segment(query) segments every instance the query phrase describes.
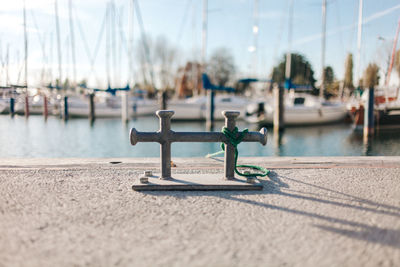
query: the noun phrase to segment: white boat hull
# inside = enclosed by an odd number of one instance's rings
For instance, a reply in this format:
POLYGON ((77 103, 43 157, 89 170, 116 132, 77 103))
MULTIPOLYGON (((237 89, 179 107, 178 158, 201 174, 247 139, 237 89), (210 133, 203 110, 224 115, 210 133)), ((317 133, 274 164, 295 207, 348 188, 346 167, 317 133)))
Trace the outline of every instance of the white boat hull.
MULTIPOLYGON (((153 115, 158 108, 157 101, 153 100, 143 99, 135 100, 129 99, 129 110, 128 112, 130 117, 140 116, 144 116, 153 115)), ((94 112, 96 118, 120 118, 122 114, 120 99, 114 99, 114 101, 108 103, 106 102, 100 102, 94 103, 94 112)), ((85 99, 72 98, 68 100, 68 114, 70 118, 88 118, 90 113, 89 100, 85 99)))
POLYGON ((0 114, 6 114, 10 112, 10 103, 9 99, 0 99, 0 114))
MULTIPOLYGON (((170 101, 167 108, 176 112, 172 118, 174 120, 206 120, 207 116, 207 96, 200 96, 198 97, 194 97, 189 99, 181 100, 170 101)), ((245 98, 235 96, 225 95, 217 95, 215 98, 214 120, 225 120, 224 116, 222 115, 222 111, 229 110, 235 110, 240 111, 239 119, 243 119, 246 109, 246 107, 250 102, 245 98)))
MULTIPOLYGON (((326 124, 336 122, 343 120, 346 116, 346 109, 342 106, 323 106, 319 108, 309 107, 298 107, 295 106, 284 109, 284 121, 285 125, 301 125, 322 124, 326 124)), ((265 119, 267 123, 273 124, 274 111, 267 114, 265 119)))
MULTIPOLYGON (((319 100, 317 97, 303 94, 296 95, 287 97, 284 108, 284 124, 290 126, 326 124, 332 123, 344 120, 347 115, 346 107, 343 103, 335 102, 328 102, 319 100), (294 104, 293 99, 298 98, 304 99, 302 104, 294 104)), ((273 125, 274 111, 272 100, 263 104, 265 111, 259 112, 256 105, 249 106, 248 110, 252 115, 247 116, 246 120, 251 123, 268 124, 273 125)))

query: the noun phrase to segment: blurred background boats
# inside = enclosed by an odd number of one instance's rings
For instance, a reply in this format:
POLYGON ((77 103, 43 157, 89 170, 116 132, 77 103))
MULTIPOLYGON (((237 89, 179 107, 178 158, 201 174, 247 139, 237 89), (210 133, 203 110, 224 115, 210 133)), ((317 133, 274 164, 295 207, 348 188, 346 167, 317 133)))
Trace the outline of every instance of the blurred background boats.
MULTIPOLYGON (((353 70, 353 53, 346 53, 343 76, 330 65, 325 63, 326 38, 334 33, 326 31, 326 16, 329 6, 338 4, 321 0, 318 6, 322 13, 321 32, 317 34, 322 46, 307 56, 295 50, 299 45, 292 41, 292 37, 300 32, 300 27, 293 27, 300 4, 292 0, 287 0, 285 8, 279 17, 281 25, 287 28, 287 48, 279 61, 278 52, 282 44, 281 37, 277 38, 276 49, 269 56, 272 62, 270 71, 266 70, 264 51, 267 45, 259 37, 261 31, 268 32, 261 20, 260 8, 264 8, 257 0, 251 1, 252 16, 247 16, 249 26, 246 42, 248 51, 234 50, 240 59, 239 67, 235 63, 231 48, 234 44, 227 42, 225 47, 217 48, 208 56, 208 32, 215 24, 208 26, 209 2, 204 0, 199 4, 188 0, 177 40, 186 28, 195 36, 197 32, 196 19, 201 19, 201 46, 197 37, 193 36, 193 46, 185 57, 179 57, 182 51, 168 41, 171 36, 152 39, 146 30, 148 13, 142 14, 139 1, 106 1, 105 8, 96 12, 104 19, 98 23, 98 32, 91 32, 92 28, 82 23, 79 4, 69 0, 55 0, 48 4, 52 11, 50 16, 39 18, 51 26, 41 24, 46 30, 41 29, 33 8, 22 7, 20 35, 23 39, 23 60, 13 46, 0 44, 0 114, 8 116, 8 121, 17 116, 41 115, 47 120, 49 116, 66 121, 75 119, 104 120, 112 119, 121 120, 125 123, 146 121, 160 109, 170 109, 176 111, 173 120, 179 121, 182 126, 206 122, 207 130, 215 130, 214 123, 219 126, 223 110, 238 110, 246 127, 277 126, 279 135, 286 127, 298 128, 309 127, 320 129, 326 124, 377 134, 385 129, 400 129, 400 102, 399 98, 400 52, 397 48, 400 20, 398 22, 394 39, 385 41, 391 47, 385 55, 387 66, 370 63, 362 74, 362 25, 376 17, 363 18, 363 0, 358 0, 358 22, 350 26, 357 30, 357 46, 354 75, 353 70), (320 60, 318 76, 314 71, 315 58, 320 60), (59 17, 59 3, 65 7, 59 17), (87 71, 82 74, 80 65, 85 65, 87 71)), ((376 16, 383 16, 399 9, 400 5, 395 5, 384 10, 376 16)), ((383 42, 383 37, 379 36, 377 43, 383 42)), ((342 51, 351 51, 351 45, 342 51)))

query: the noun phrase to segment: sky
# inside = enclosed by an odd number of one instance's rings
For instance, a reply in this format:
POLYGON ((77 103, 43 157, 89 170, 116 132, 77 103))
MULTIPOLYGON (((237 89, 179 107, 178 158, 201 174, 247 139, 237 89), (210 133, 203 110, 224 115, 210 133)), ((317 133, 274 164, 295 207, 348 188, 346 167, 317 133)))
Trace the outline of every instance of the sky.
MULTIPOLYGON (((320 79, 321 71, 322 0, 293 0, 293 15, 292 42, 289 42, 289 8, 291 0, 258 0, 258 8, 255 12, 255 0, 208 0, 208 18, 206 56, 208 59, 215 50, 222 47, 227 49, 233 56, 237 72, 236 78, 249 77, 268 78, 274 65, 278 63, 289 48, 294 52, 301 53, 310 61, 315 72, 315 79, 320 79), (254 22, 258 21, 258 44, 255 52, 253 28, 254 22)), ((115 33, 115 52, 107 50, 106 33, 100 34, 109 0, 87 0, 83 1, 71 0, 77 71, 77 80, 88 79, 91 86, 104 87, 107 83, 107 68, 110 72, 112 87, 124 86, 129 78, 128 72, 129 66, 128 47, 130 20, 129 10, 132 0, 113 0, 119 20, 115 33), (107 62, 107 51, 112 56, 107 62)), ((202 36, 202 0, 135 0, 139 5, 145 33, 149 40, 155 40, 161 36, 165 38, 165 45, 177 49, 177 65, 183 65, 188 60, 201 60, 202 36)), ((54 0, 26 0, 26 9, 28 44, 28 83, 33 86, 59 76, 58 65, 55 10, 54 0)), ((400 16, 400 4, 398 0, 364 0, 362 42, 360 67, 361 73, 370 62, 375 62, 385 70, 400 16)), ((326 47, 326 55, 325 64, 333 67, 337 79, 343 79, 345 57, 348 52, 352 53, 355 61, 357 50, 357 27, 359 0, 327 0, 326 47)), ((13 84, 23 83, 24 49, 23 10, 23 0, 1 0, 0 19, 0 84, 5 85, 7 81, 13 84)), ((60 32, 62 77, 73 79, 71 40, 68 0, 58 0, 58 5, 60 32)), ((138 45, 142 32, 135 13, 133 24, 133 42, 138 45)), ((139 72, 138 49, 134 49, 133 58, 134 69, 137 77, 139 72)), ((398 76, 392 72, 392 83, 398 83, 398 76)))

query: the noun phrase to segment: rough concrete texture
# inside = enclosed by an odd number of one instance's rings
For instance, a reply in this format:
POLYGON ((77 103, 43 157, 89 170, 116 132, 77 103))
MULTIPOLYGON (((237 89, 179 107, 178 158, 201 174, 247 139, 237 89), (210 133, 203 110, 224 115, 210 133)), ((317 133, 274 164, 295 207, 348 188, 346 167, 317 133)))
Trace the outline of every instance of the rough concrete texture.
MULTIPOLYGON (((109 161, 123 161, 119 164, 110 164, 107 159, 99 160, 64 159, 60 160, 27 160, 3 159, 0 164, 0 266, 400 266, 400 158, 334 158, 285 158, 281 159, 267 158, 249 159, 241 158, 239 163, 257 163, 267 167, 276 165, 269 178, 262 179, 264 190, 253 192, 135 192, 131 188, 134 179, 146 169, 157 170, 157 159, 114 159, 109 161), (293 164, 296 160, 302 164, 293 164)), ((223 173, 223 163, 209 159, 173 159, 177 166, 172 173, 199 172, 223 173)))

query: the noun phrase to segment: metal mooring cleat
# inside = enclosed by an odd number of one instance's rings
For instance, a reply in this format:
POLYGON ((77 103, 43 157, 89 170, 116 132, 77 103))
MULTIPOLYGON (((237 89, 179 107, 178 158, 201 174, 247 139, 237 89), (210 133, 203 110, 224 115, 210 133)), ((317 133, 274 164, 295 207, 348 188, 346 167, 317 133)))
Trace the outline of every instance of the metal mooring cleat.
MULTIPOLYGON (((224 134, 220 132, 175 132, 171 130, 171 118, 175 112, 171 110, 160 110, 155 113, 160 118, 160 129, 156 132, 139 132, 133 127, 130 132, 130 141, 132 145, 142 142, 156 142, 160 143, 161 166, 161 175, 157 178, 150 178, 147 184, 140 183, 133 185, 133 190, 262 190, 262 185, 260 182, 248 183, 246 178, 242 179, 234 177, 235 161, 235 149, 224 134), (224 175, 222 180, 221 175, 215 174, 177 174, 172 177, 171 172, 171 142, 221 142, 225 143, 224 175)), ((259 142, 265 146, 267 142, 267 132, 266 128, 262 128, 259 132, 246 132, 243 138, 242 142, 259 142)), ((241 112, 235 111, 222 111, 225 118, 225 127, 232 132, 236 126, 236 119, 241 112)))

